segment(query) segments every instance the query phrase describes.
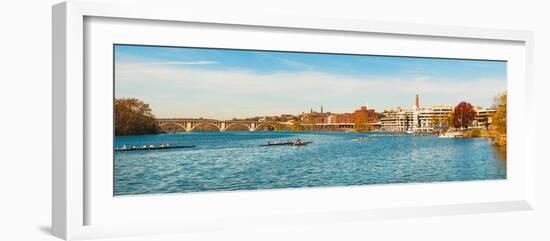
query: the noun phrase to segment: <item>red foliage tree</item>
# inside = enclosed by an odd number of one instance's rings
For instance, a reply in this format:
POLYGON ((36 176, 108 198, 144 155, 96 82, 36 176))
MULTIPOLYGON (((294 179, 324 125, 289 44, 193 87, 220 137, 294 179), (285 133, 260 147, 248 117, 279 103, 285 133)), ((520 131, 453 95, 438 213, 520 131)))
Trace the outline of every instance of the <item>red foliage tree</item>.
POLYGON ((461 101, 455 108, 453 114, 453 126, 456 128, 466 128, 471 125, 474 120, 476 116, 476 112, 471 104, 467 102, 461 101))

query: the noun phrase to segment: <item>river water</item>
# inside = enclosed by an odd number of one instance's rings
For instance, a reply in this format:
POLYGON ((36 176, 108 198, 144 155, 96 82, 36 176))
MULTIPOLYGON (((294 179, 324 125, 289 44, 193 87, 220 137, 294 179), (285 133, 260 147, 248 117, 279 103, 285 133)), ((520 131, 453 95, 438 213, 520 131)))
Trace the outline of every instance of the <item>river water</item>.
POLYGON ((308 187, 341 186, 375 184, 506 179, 506 164, 505 155, 486 138, 468 139, 449 139, 427 136, 396 135, 380 133, 306 132, 193 132, 187 133, 115 137, 115 147, 134 145, 138 146, 154 144, 168 143, 173 146, 182 145, 195 145, 196 148, 147 151, 115 152, 114 175, 114 195, 121 195, 243 190, 308 187), (305 146, 259 146, 269 141, 284 140, 298 138, 314 142, 305 146), (361 136, 369 136, 369 141, 358 141, 352 139, 361 136))

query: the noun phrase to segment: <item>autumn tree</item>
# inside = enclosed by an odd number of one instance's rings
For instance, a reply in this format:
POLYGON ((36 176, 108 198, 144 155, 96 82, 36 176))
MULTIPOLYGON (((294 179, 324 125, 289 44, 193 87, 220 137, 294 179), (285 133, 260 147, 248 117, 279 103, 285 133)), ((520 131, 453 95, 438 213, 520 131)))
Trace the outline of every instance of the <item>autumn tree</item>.
POLYGON ((294 120, 292 125, 291 128, 292 131, 300 131, 304 130, 304 127, 302 126, 300 121, 296 120, 294 120))
POLYGON ((286 131, 290 129, 289 127, 284 124, 280 123, 275 123, 274 126, 274 130, 277 131, 286 131))
POLYGON ((149 105, 135 98, 123 98, 119 99, 115 99, 115 136, 130 135, 137 135, 154 134, 159 132, 158 126, 154 122, 155 117, 153 115, 149 105))
POLYGON ((506 134, 507 120, 506 122, 507 110, 507 94, 505 91, 504 93, 496 97, 495 98, 494 102, 493 107, 497 111, 493 114, 492 119, 492 123, 496 128, 497 132, 501 134, 506 134))
POLYGON ((361 115, 357 117, 354 122, 354 128, 356 132, 366 132, 370 131, 371 127, 372 126, 367 123, 367 117, 363 115, 361 115))
POLYGON ((471 125, 474 120, 476 116, 476 112, 471 104, 467 102, 461 101, 455 108, 452 114, 452 122, 454 127, 457 128, 467 128, 471 125))

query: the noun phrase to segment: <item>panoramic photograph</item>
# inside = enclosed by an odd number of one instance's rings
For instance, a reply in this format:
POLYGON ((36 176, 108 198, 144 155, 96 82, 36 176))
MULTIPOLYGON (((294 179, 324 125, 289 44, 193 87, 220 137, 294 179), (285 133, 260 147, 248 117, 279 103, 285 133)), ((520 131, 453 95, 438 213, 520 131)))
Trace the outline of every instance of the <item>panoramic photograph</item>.
POLYGON ((506 144, 507 62, 503 61, 299 52, 132 45, 114 44, 114 196, 128 195, 323 187, 410 183, 420 183, 506 179, 506 144))

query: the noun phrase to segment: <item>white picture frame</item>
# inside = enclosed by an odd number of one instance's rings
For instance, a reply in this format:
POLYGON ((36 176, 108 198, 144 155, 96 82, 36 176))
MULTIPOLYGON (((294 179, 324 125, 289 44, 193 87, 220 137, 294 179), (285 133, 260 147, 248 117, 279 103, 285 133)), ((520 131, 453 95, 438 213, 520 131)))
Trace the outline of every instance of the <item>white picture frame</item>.
MULTIPOLYGON (((532 210, 535 166, 533 125, 528 117, 531 112, 533 60, 533 34, 528 31, 487 29, 478 28, 365 21, 361 20, 304 18, 288 16, 254 16, 213 15, 192 9, 177 1, 126 2, 120 1, 101 2, 73 0, 53 6, 53 101, 52 226, 54 235, 67 240, 98 237, 207 230, 222 227, 266 225, 291 225, 290 218, 299 222, 338 222, 344 220, 362 220, 520 210, 532 210), (513 165, 509 165, 513 175, 504 182, 474 182, 384 185, 373 187, 355 187, 239 192, 212 194, 194 194, 120 198, 111 202, 104 201, 109 197, 98 197, 102 186, 109 184, 88 173, 92 167, 104 172, 103 166, 94 164, 87 160, 94 150, 91 146, 98 140, 86 141, 90 133, 89 118, 94 118, 94 107, 87 98, 112 93, 112 89, 85 82, 87 68, 96 68, 92 60, 88 60, 89 49, 97 45, 87 45, 86 41, 102 39, 116 43, 116 38, 99 30, 86 29, 86 20, 105 18, 129 22, 136 25, 152 22, 147 28, 153 31, 162 24, 202 24, 220 26, 229 31, 233 28, 252 28, 256 30, 299 31, 305 33, 312 31, 319 35, 352 33, 382 35, 397 38, 425 38, 429 40, 467 44, 472 41, 488 46, 498 43, 511 46, 510 55, 498 53, 498 47, 493 48, 493 58, 516 58, 513 70, 514 81, 508 80, 510 112, 509 117, 509 138, 511 142, 508 146, 513 165), (461 198, 451 195, 438 201, 424 201, 419 199, 397 202, 383 202, 388 192, 395 192, 397 196, 425 194, 428 199, 449 188, 456 191, 457 195, 468 194, 461 198), (347 208, 341 209, 322 202, 317 205, 311 205, 311 199, 341 196, 330 201, 342 205, 345 200, 353 200, 366 195, 375 195, 380 198, 369 203, 357 202, 346 203, 347 208), (122 216, 145 206, 164 206, 163 210, 151 208, 160 214, 146 211, 138 212, 132 219, 122 216), (282 204, 271 208, 246 202, 278 203, 282 204), (200 211, 205 204, 214 209, 207 213, 200 211), (101 38, 85 38, 90 34, 101 33, 101 38), (283 200, 305 200, 297 203, 287 203, 283 200), (94 216, 101 217, 97 223, 89 220, 94 216), (487 190, 499 190, 484 196, 487 190), (519 125, 527 126, 521 131, 517 130, 519 125), (178 209, 177 205, 189 207, 178 209), (187 219, 180 218, 184 212, 187 219), (88 89, 95 89, 91 95, 88 89), (145 218, 154 221, 146 223, 145 218), (116 220, 111 223, 105 219, 116 220)), ((134 41, 150 41, 157 44, 160 40, 136 37, 134 41)), ((448 53, 451 57, 458 53, 448 53)))

